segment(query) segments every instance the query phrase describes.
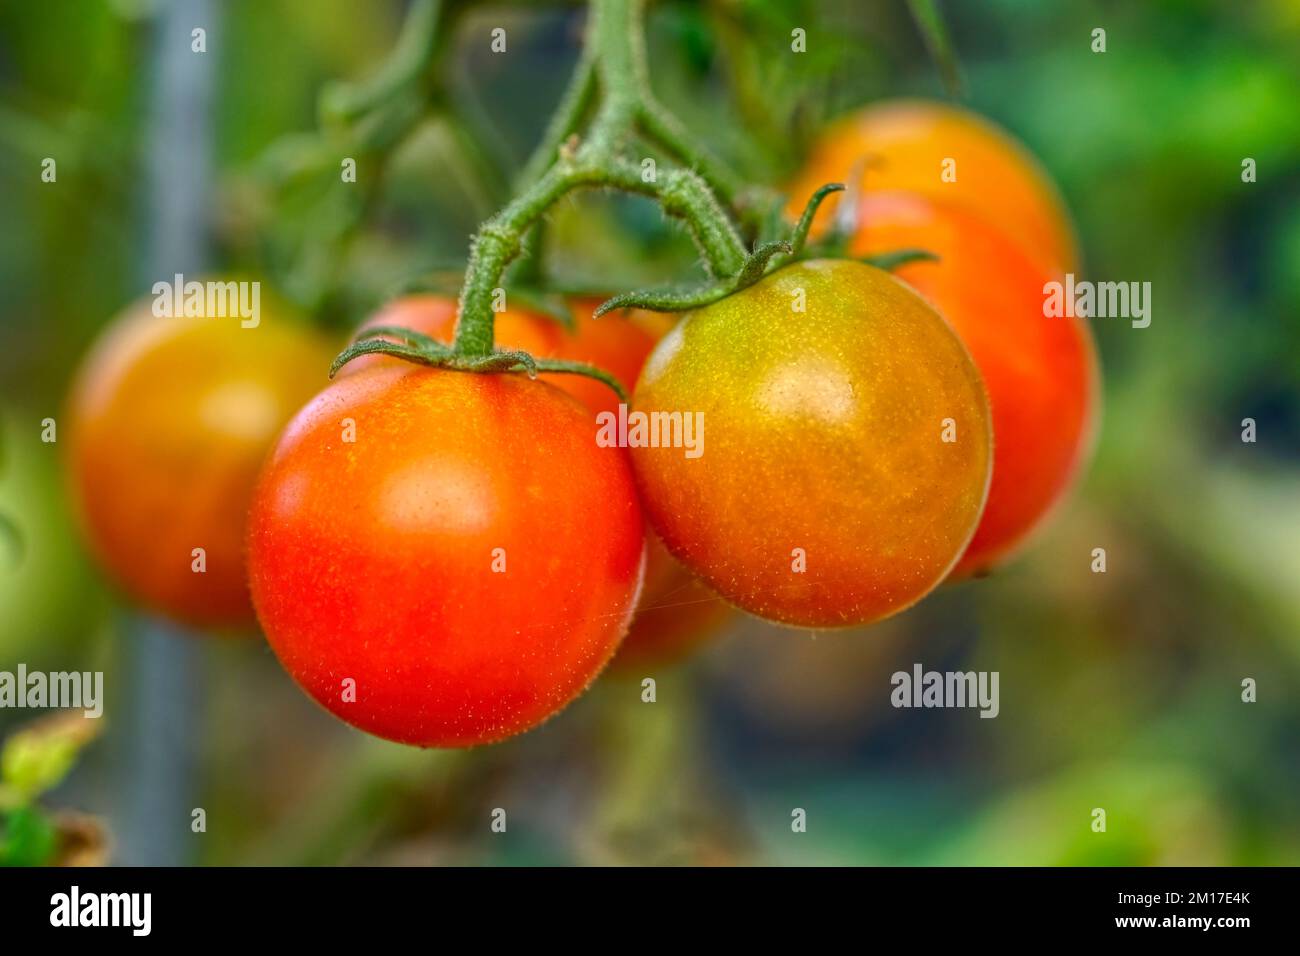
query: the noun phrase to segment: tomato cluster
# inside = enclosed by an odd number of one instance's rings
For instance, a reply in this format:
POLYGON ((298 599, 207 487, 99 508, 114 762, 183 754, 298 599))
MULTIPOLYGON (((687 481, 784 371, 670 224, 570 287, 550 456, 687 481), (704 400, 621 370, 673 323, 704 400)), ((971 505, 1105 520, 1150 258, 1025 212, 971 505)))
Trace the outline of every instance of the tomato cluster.
MULTIPOLYGON (((740 610, 797 627, 867 625, 905 609, 951 578, 989 570, 1019 548, 1078 472, 1094 425, 1098 370, 1090 335, 1080 321, 1043 317, 1042 284, 1078 263, 1073 234, 1056 191, 1025 151, 992 125, 950 107, 910 102, 875 107, 829 130, 791 191, 795 198, 861 170, 851 256, 922 247, 938 259, 908 263, 894 275, 850 258, 800 258, 733 294, 673 319, 639 310, 595 319, 595 301, 574 299, 572 327, 516 307, 493 316, 496 347, 595 365, 633 388, 629 407, 605 384, 583 375, 484 373, 423 365, 378 352, 354 358, 286 424, 314 387, 322 356, 304 334, 270 330, 256 337, 227 323, 133 317, 112 331, 86 367, 75 394, 74 472, 90 540, 130 594, 145 603, 201 625, 246 619, 250 597, 268 641, 289 673, 316 701, 347 722, 385 738, 423 746, 464 746, 498 740, 536 726, 574 699, 607 664, 635 673, 682 655, 740 610), (602 422, 635 420, 614 445, 598 439, 602 422), (206 573, 192 573, 192 548, 206 549, 206 573), (695 446, 683 442, 685 422, 699 422, 695 446)), ((449 345, 459 320, 454 299, 417 294, 390 302, 361 331, 397 326, 449 345)))

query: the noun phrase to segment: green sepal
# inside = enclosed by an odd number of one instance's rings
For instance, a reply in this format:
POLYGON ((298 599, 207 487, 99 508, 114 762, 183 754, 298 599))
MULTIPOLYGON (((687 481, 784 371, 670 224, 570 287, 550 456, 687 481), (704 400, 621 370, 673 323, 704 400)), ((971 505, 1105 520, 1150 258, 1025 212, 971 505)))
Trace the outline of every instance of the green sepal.
POLYGON ((604 370, 589 364, 549 358, 536 358, 527 352, 518 350, 497 350, 485 356, 467 356, 458 354, 452 349, 420 333, 398 327, 380 327, 367 330, 364 337, 350 344, 335 358, 330 370, 331 379, 347 363, 363 355, 383 354, 428 367, 483 374, 523 372, 533 379, 541 372, 585 375, 607 385, 623 400, 627 400, 627 391, 616 378, 604 370), (396 342, 378 336, 406 337, 406 341, 396 342))

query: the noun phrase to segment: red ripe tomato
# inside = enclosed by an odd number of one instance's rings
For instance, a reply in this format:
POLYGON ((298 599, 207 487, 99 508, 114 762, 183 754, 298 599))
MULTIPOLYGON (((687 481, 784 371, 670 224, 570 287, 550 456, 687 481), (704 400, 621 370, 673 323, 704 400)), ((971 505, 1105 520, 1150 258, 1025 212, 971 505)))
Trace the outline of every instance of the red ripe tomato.
MULTIPOLYGON (((570 333, 551 318, 522 310, 507 310, 495 316, 495 337, 499 348, 526 350, 534 355, 586 362, 610 372, 629 388, 633 385, 654 345, 673 324, 672 317, 640 310, 592 319, 598 299, 578 299, 569 303, 575 314, 575 329, 570 333)), ((731 616, 733 610, 673 559, 653 535, 649 535, 646 580, 638 611, 614 663, 618 671, 667 664, 684 657, 704 639, 717 632, 731 616)), ((453 340, 456 318, 456 302, 448 297, 428 294, 396 298, 361 327, 395 326, 413 329, 448 344, 453 340)), ((607 385, 588 377, 564 374, 544 374, 539 376, 575 396, 595 412, 617 413, 618 397, 607 385)), ((345 366, 342 374, 370 363, 400 361, 365 355, 345 366)))
POLYGON ((798 262, 725 299, 688 313, 652 352, 634 392, 632 413, 646 415, 652 432, 663 435, 648 416, 678 413, 704 425, 697 458, 674 444, 631 448, 638 484, 651 522, 672 554, 731 602, 761 617, 809 627, 849 626, 878 620, 912 605, 945 578, 974 533, 988 487, 991 458, 988 403, 977 370, 953 330, 919 295, 889 274, 856 261, 798 262))
POLYGON ((387 739, 424 746, 466 746, 496 741, 536 726, 578 696, 614 653, 631 617, 642 577, 645 530, 627 458, 619 449, 598 447, 589 411, 555 387, 515 374, 488 375, 423 368, 393 360, 339 378, 308 404, 288 426, 262 472, 250 516, 249 567, 254 601, 268 640, 289 673, 321 705, 350 724, 387 739))
POLYGON ((132 307, 103 333, 77 374, 70 401, 72 485, 92 552, 128 595, 148 607, 196 626, 240 625, 253 623, 243 558, 244 520, 260 464, 281 426, 325 380, 332 348, 306 329, 263 315, 257 327, 243 328, 236 317, 175 318, 154 316, 147 303, 132 307))
POLYGON ((988 390, 993 417, 994 459, 992 483, 980 526, 953 574, 960 576, 983 571, 1009 557, 1064 494, 1087 455, 1095 429, 1098 383, 1095 351, 1088 325, 1081 319, 1044 316, 1045 284, 1056 279, 999 230, 963 207, 912 194, 867 194, 860 207, 860 230, 852 246, 854 253, 868 254, 909 247, 925 248, 939 256, 939 262, 914 262, 894 273, 917 289, 948 319, 973 356, 988 390))
MULTIPOLYGON (((813 148, 802 172, 790 189, 791 213, 798 216, 809 196, 825 182, 848 182, 855 169, 862 169, 862 186, 868 191, 908 191, 960 205, 998 226, 1043 268, 1054 273, 1078 271, 1078 249, 1070 217, 1054 184, 1031 154, 1008 133, 985 118, 950 104, 917 100, 895 100, 874 104, 831 125, 813 148)), ((823 227, 839 198, 829 196, 819 220, 823 227)))

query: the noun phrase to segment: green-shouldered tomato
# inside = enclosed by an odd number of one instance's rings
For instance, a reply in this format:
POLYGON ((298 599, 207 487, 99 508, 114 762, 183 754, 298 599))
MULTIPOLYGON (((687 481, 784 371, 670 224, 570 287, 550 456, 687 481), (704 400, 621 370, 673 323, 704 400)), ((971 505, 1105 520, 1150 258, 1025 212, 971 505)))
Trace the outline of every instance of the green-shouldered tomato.
POLYGON ((874 267, 846 260, 797 262, 726 298, 687 314, 652 352, 634 392, 632 413, 647 416, 648 433, 659 435, 659 447, 632 447, 633 460, 646 512, 671 553, 727 599, 762 618, 811 627, 847 626, 875 621, 910 606, 945 578, 973 535, 987 493, 991 459, 989 410, 980 375, 959 339, 933 308, 902 282, 874 267), (675 413, 702 428, 698 455, 686 453, 662 426, 675 413))

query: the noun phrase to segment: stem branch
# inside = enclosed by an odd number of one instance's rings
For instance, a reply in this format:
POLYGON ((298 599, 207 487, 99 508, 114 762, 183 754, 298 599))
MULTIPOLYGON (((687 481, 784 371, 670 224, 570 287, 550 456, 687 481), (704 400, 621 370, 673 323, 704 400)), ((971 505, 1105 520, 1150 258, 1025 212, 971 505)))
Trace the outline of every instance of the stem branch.
POLYGON ((461 294, 454 352, 465 357, 489 356, 494 348, 493 298, 507 266, 523 250, 525 233, 561 198, 577 188, 611 188, 656 199, 667 214, 685 222, 712 276, 737 275, 747 264, 747 250, 733 222, 715 196, 715 190, 727 203, 740 191, 740 183, 719 165, 698 155, 681 125, 655 102, 649 91, 642 26, 643 0, 592 0, 586 48, 557 112, 521 178, 526 185, 520 195, 483 224, 473 241, 461 294), (648 176, 626 155, 626 147, 640 125, 675 158, 695 167, 658 169, 648 176), (600 102, 584 141, 574 149, 566 146, 598 96, 600 102))

